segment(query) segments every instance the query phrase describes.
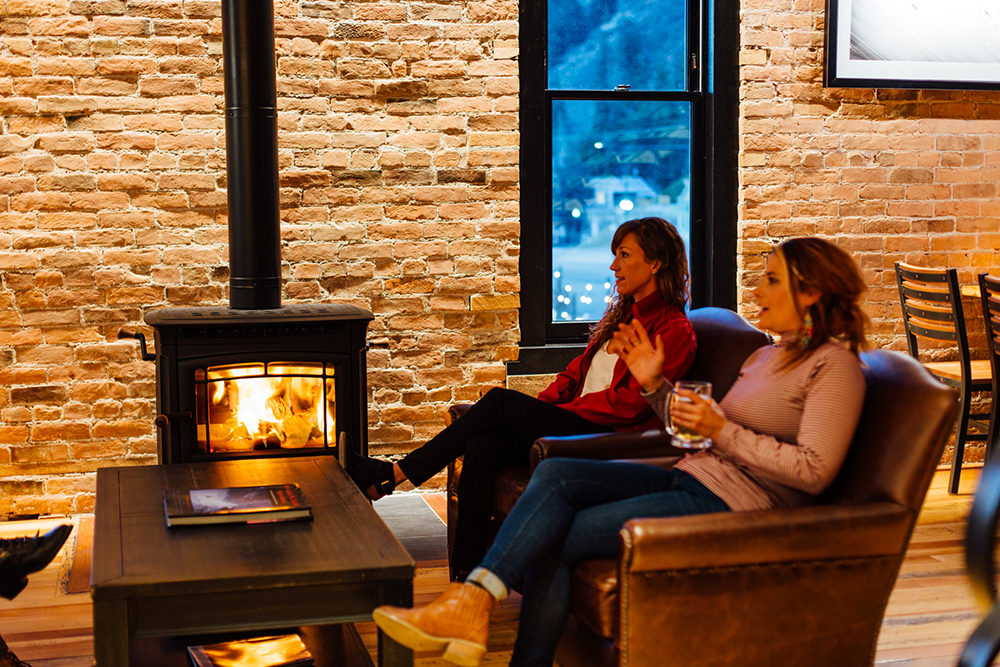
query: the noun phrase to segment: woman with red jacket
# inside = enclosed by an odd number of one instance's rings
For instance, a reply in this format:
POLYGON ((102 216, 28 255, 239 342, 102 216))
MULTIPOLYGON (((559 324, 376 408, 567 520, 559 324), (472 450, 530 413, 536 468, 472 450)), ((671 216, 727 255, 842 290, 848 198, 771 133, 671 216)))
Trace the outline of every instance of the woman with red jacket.
POLYGON ((664 423, 655 415, 626 366, 608 347, 619 324, 638 319, 653 340, 659 339, 666 353, 661 375, 669 384, 681 378, 693 361, 696 345, 694 331, 684 312, 688 294, 688 269, 683 241, 672 224, 656 217, 625 221, 615 233, 611 248, 615 257, 610 268, 615 273, 617 295, 592 331, 588 347, 536 398, 508 389, 494 388, 452 424, 424 445, 395 463, 354 455, 346 466, 355 483, 374 500, 390 492, 405 479, 418 486, 461 456, 465 456, 458 491, 458 515, 452 557, 453 572, 466 573, 478 564, 486 552, 496 473, 501 466, 528 462, 531 445, 541 437, 662 428, 664 423))

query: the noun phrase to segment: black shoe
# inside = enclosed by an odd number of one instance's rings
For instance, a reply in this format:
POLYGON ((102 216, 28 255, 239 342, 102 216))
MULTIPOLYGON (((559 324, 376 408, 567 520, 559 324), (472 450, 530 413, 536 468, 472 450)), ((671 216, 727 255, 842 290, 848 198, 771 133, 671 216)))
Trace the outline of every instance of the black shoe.
POLYGON ((72 531, 72 525, 64 524, 53 529, 41 536, 0 539, 0 596, 11 599, 24 588, 27 576, 43 569, 52 561, 72 531))
MULTIPOLYGON (((6 575, 0 577, 0 596, 11 601, 26 587, 28 580, 26 576, 19 579, 11 577, 7 578, 6 575)), ((0 573, 4 572, 6 568, 5 563, 10 557, 9 553, 0 551, 0 573)), ((2 663, 0 663, 0 667, 2 667, 2 663)))
POLYGON ((349 475, 362 492, 367 494, 369 488, 374 486, 377 493, 381 496, 392 494, 395 487, 395 478, 393 464, 387 461, 362 456, 356 453, 352 446, 350 434, 343 433, 339 445, 344 448, 346 465, 345 469, 349 475))
POLYGON ((21 660, 8 648, 4 654, 0 656, 0 667, 31 667, 29 664, 21 660))

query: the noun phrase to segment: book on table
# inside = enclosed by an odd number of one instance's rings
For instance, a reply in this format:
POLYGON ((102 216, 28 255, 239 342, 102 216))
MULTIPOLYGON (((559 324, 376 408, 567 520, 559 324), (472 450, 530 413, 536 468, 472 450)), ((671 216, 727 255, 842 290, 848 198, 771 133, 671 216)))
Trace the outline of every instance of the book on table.
POLYGON ((206 645, 190 646, 186 649, 196 667, 306 667, 314 664, 314 659, 297 634, 263 637, 206 645))
POLYGON ((256 523, 308 519, 312 517, 311 509, 306 501, 298 484, 280 484, 276 485, 203 489, 166 490, 163 494, 167 525, 172 526, 229 523, 256 523))

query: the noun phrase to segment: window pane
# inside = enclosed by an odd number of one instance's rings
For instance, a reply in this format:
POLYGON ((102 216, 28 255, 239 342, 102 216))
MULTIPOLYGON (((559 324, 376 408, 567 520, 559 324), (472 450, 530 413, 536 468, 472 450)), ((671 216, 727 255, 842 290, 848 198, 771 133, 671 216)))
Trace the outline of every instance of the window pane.
POLYGON ((581 101, 555 100, 552 104, 552 281, 552 322, 599 320, 613 292, 611 241, 616 228, 627 219, 660 216, 675 225, 688 248, 690 235, 690 111, 689 102, 637 101, 581 101))
POLYGON ((685 0, 560 0, 548 2, 548 86, 555 90, 611 90, 622 84, 630 85, 632 90, 652 90, 679 91, 686 88, 687 21, 685 0))

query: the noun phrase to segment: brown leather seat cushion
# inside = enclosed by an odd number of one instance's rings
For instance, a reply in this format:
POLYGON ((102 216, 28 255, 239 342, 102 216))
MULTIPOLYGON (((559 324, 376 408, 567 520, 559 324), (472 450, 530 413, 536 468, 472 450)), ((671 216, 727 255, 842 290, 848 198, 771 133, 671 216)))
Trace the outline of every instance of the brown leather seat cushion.
MULTIPOLYGON (((505 466, 498 471, 495 486, 494 513, 502 518, 507 516, 526 487, 530 476, 528 465, 519 465, 505 466)), ((449 475, 447 491, 449 503, 449 517, 457 516, 458 485, 464 460, 460 457, 453 462, 453 473, 449 475)))
POLYGON ((523 493, 528 483, 530 475, 528 465, 507 466, 501 468, 497 475, 495 487, 494 511, 498 518, 507 516, 519 498, 523 493))
POLYGON ((607 639, 612 639, 618 645, 617 635, 619 607, 618 594, 618 562, 613 559, 586 561, 574 569, 571 584, 571 611, 596 634, 607 639))

